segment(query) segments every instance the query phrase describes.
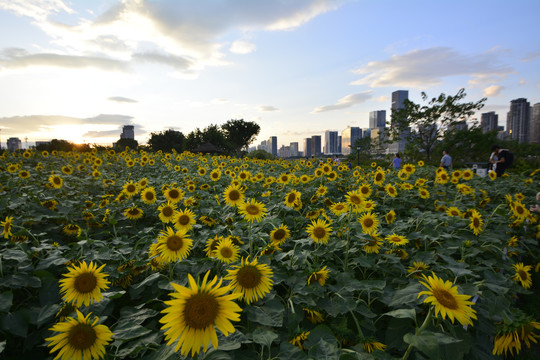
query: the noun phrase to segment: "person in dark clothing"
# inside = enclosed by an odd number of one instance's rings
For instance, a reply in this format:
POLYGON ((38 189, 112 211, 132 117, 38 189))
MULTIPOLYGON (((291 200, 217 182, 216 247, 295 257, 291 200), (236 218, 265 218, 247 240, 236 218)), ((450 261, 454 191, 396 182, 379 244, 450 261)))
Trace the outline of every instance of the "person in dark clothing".
POLYGON ((511 155, 509 150, 505 149, 501 149, 499 145, 493 145, 491 150, 494 154, 495 155, 497 160, 492 160, 492 164, 496 164, 495 172, 496 170, 497 177, 498 177, 502 176, 505 172, 505 171, 509 166, 511 162, 510 157, 511 155))

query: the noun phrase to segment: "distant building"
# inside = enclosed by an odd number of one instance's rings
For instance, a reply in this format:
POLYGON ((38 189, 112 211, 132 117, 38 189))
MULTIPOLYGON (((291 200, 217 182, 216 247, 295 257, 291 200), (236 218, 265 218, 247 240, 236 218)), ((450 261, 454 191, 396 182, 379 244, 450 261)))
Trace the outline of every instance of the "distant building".
POLYGON ((290 157, 298 157, 299 155, 299 146, 298 142, 291 142, 290 145, 290 157))
POLYGON ((493 111, 485 113, 482 113, 481 118, 481 124, 482 132, 485 133, 493 131, 498 129, 498 114, 497 114, 493 111))
POLYGON ((384 110, 381 110, 377 111, 371 111, 369 114, 369 126, 370 128, 374 128, 385 127, 386 125, 386 111, 384 110))
POLYGON ((468 126, 466 120, 462 120, 454 123, 448 130, 455 131, 467 130, 468 128, 468 126))
MULTIPOLYGON (((370 138, 371 136, 371 147, 378 153, 388 153, 389 149, 387 144, 385 142, 387 139, 387 134, 384 127, 379 127, 381 128, 377 128, 371 129, 370 138)), ((394 153, 399 152, 394 150, 394 153)))
POLYGON ((510 110, 507 114, 507 118, 506 131, 510 139, 516 140, 520 143, 529 142, 530 124, 530 117, 531 113, 530 108, 530 103, 524 98, 520 98, 511 101, 510 110))
POLYGON ((348 155, 353 152, 351 147, 355 144, 356 140, 362 138, 362 129, 358 127, 351 127, 349 126, 341 132, 341 153, 344 155, 348 155))
POLYGON ((321 136, 319 135, 315 135, 311 137, 311 155, 314 156, 319 156, 322 154, 321 149, 321 136))
MULTIPOLYGON (((399 110, 404 108, 404 101, 408 99, 408 90, 398 90, 393 92, 392 92, 391 115, 391 127, 397 126, 394 120, 394 113, 399 110)), ((403 152, 407 143, 406 137, 410 134, 410 127, 402 130, 398 135, 399 139, 393 141, 388 145, 387 149, 387 153, 394 153, 403 152)))
POLYGON ((332 131, 329 130, 325 131, 325 144, 324 146, 325 150, 325 154, 333 155, 334 154, 338 154, 338 132, 336 131, 332 131))
POLYGON ((309 158, 312 156, 312 139, 310 138, 304 138, 303 142, 304 150, 304 157, 309 158))
POLYGON ((362 137, 365 138, 370 138, 371 136, 371 129, 369 128, 362 128, 362 137))
POLYGON ((134 126, 132 125, 124 125, 123 128, 121 135, 120 133, 120 138, 123 139, 130 139, 134 140, 134 126))
POLYGON ((540 103, 537 103, 533 105, 532 114, 530 126, 530 142, 533 143, 540 143, 540 103))
POLYGON ((278 156, 277 141, 277 137, 275 136, 271 136, 267 141, 267 151, 271 154, 275 156, 278 156))
POLYGON ((10 137, 12 138, 8 138, 7 143, 7 147, 8 151, 12 152, 23 149, 22 148, 22 143, 20 139, 15 137, 10 137))
POLYGON ((281 158, 289 158, 290 156, 290 146, 288 146, 282 145, 278 152, 278 156, 281 158))
POLYGON ((267 151, 268 149, 267 145, 267 141, 265 140, 264 140, 257 146, 257 150, 262 150, 267 151))
POLYGON ((340 154, 342 154, 342 136, 340 135, 338 135, 337 149, 337 153, 340 154))

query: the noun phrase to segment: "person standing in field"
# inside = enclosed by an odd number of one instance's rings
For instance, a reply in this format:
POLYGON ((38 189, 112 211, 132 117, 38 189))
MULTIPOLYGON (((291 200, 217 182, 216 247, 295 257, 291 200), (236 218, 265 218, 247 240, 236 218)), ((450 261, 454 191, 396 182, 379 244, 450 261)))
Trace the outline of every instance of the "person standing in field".
POLYGON ((396 153, 394 159, 392 161, 392 166, 394 170, 399 170, 401 167, 401 159, 399 153, 396 153))
POLYGON ((491 150, 495 155, 497 157, 492 160, 491 159, 491 163, 497 165, 495 170, 498 177, 502 176, 505 172, 506 169, 512 166, 514 157, 512 153, 507 149, 501 149, 499 145, 493 145, 491 150))
POLYGON ((452 165, 452 158, 449 154, 447 150, 443 150, 443 156, 441 159, 440 167, 445 168, 443 169, 448 170, 452 165))

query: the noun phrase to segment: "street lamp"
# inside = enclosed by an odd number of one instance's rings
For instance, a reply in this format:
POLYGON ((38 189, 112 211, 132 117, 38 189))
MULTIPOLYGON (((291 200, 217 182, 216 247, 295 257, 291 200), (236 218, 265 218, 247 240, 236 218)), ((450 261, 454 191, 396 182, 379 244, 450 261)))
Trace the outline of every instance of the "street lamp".
POLYGON ((360 155, 360 151, 361 147, 359 146, 356 147, 357 153, 357 165, 359 166, 360 155))

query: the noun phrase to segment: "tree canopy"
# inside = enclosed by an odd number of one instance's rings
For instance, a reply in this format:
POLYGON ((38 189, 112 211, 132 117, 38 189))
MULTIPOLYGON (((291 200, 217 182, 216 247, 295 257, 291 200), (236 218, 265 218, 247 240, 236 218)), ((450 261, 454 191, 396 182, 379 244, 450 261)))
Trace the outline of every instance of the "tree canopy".
POLYGON ((184 144, 185 138, 182 132, 170 129, 160 132, 152 132, 148 141, 148 145, 149 145, 152 151, 156 151, 171 152, 173 148, 176 152, 182 152, 184 149, 184 144))
POLYGON ((242 119, 231 119, 221 126, 225 136, 232 151, 238 153, 246 148, 253 141, 260 131, 260 127, 257 123, 253 122, 247 122, 242 119))

